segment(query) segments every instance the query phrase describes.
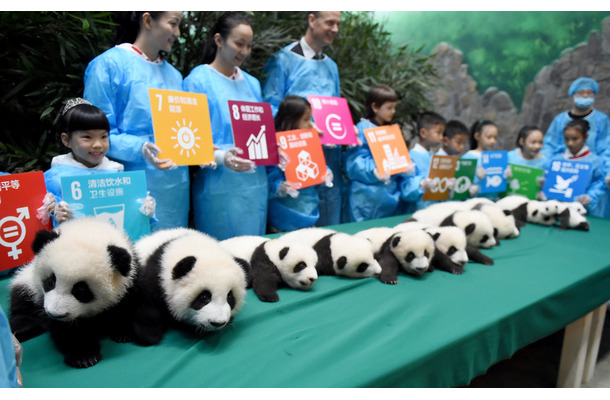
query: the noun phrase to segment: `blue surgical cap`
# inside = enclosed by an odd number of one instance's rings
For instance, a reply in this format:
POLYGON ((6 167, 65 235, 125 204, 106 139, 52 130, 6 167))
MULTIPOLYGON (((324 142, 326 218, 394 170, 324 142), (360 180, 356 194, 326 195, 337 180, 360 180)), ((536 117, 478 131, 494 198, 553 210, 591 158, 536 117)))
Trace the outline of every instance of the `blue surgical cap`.
POLYGON ((586 77, 580 77, 574 81, 571 85, 569 89, 569 96, 573 95, 577 92, 583 90, 587 90, 587 89, 591 90, 596 94, 598 93, 599 87, 598 83, 594 79, 586 77))

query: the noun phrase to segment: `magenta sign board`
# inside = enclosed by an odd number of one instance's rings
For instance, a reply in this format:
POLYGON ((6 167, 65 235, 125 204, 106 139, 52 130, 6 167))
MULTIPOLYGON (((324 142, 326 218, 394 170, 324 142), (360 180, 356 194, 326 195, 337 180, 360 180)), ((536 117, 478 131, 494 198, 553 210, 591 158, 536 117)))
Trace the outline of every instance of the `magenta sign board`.
POLYGON ((264 103, 237 101, 228 100, 230 110, 233 135, 235 146, 240 148, 245 152, 240 157, 254 161, 256 165, 277 165, 279 161, 274 122, 272 111, 269 103, 264 103))
POLYGON ((322 144, 347 144, 345 145, 357 144, 357 136, 347 102, 345 98, 308 95, 307 97, 312 107, 312 113, 314 121, 319 129, 325 133, 319 137, 322 144))

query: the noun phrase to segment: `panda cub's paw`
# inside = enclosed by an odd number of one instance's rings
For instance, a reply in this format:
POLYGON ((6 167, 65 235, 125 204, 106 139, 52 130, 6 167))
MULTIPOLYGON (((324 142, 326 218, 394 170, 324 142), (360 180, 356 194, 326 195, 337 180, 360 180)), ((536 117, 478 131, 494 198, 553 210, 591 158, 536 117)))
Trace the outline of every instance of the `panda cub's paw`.
POLYGON ((129 335, 125 334, 123 335, 112 335, 111 334, 110 339, 117 343, 128 343, 133 341, 133 337, 129 335))
POLYGON ((87 368, 93 366, 99 362, 102 358, 101 354, 102 353, 98 352, 92 355, 79 357, 73 356, 65 356, 64 361, 68 366, 76 368, 87 368))
POLYGON ((264 302, 278 302, 279 300, 279 295, 278 297, 277 293, 271 293, 265 294, 257 293, 257 297, 260 298, 258 299, 264 302))
POLYGON ((398 284, 399 281, 398 278, 392 278, 380 276, 379 279, 382 283, 387 284, 394 285, 398 284))

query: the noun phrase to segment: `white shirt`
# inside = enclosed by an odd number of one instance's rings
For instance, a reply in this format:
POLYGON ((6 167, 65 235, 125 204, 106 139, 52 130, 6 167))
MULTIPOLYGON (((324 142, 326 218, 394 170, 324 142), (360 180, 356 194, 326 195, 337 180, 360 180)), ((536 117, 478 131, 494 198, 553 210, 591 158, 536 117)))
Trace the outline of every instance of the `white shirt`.
POLYGON ((95 169, 104 170, 123 171, 125 166, 117 162, 109 160, 107 157, 104 157, 100 163, 94 167, 89 168, 80 162, 75 159, 72 152, 65 154, 56 156, 52 158, 51 167, 59 165, 67 165, 85 169, 95 169))
MULTIPOLYGON (((303 51, 303 54, 305 58, 309 59, 313 59, 316 54, 316 53, 306 42, 304 37, 302 37, 299 42, 303 51)), ((320 59, 324 58, 324 55, 321 51, 318 55, 320 59)))

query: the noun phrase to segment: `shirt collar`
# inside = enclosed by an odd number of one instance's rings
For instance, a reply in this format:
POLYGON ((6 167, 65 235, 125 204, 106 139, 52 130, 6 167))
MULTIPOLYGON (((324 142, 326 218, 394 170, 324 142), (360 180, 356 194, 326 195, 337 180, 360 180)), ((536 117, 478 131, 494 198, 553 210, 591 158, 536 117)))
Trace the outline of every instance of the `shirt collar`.
POLYGON ((584 145, 582 149, 576 154, 574 156, 567 148, 564 152, 564 157, 567 159, 576 159, 581 158, 586 156, 590 153, 588 145, 584 145))
POLYGON ((159 64, 163 63, 163 58, 160 56, 156 59, 152 61, 146 56, 147 55, 134 45, 129 43, 123 43, 116 46, 123 49, 131 53, 148 62, 150 62, 154 64, 159 64))
POLYGON ((65 154, 56 156, 52 158, 51 167, 59 165, 67 165, 84 169, 112 170, 123 171, 123 165, 116 162, 110 160, 106 157, 103 158, 101 162, 97 166, 93 167, 88 167, 83 164, 75 159, 72 152, 65 154))
MULTIPOLYGON (((313 59, 316 54, 316 53, 306 42, 304 37, 302 37, 299 42, 303 51, 303 54, 305 58, 309 59, 313 59)), ((319 58, 320 59, 324 58, 324 54, 321 52, 317 54, 319 58)))

